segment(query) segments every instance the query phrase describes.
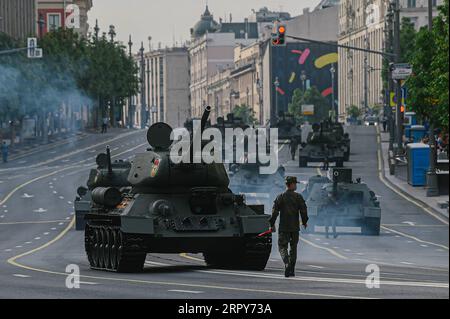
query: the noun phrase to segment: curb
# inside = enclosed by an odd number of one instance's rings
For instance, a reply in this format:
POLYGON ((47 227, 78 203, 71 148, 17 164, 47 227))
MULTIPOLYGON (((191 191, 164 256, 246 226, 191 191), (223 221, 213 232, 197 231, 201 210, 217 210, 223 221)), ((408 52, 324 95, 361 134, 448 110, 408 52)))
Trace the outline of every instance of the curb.
MULTIPOLYGON (((394 184, 387 178, 386 177, 386 171, 385 162, 384 158, 382 154, 383 150, 381 144, 383 142, 379 143, 377 139, 378 147, 379 149, 381 154, 380 158, 382 166, 382 174, 385 182, 389 184, 392 188, 394 188, 399 192, 405 196, 417 202, 421 205, 422 205, 422 208, 426 208, 431 210, 436 214, 442 217, 448 221, 449 217, 444 214, 443 213, 432 206, 431 206, 422 200, 413 196, 412 196, 407 192, 401 188, 394 184)), ((377 130, 377 137, 378 135, 380 142, 381 140, 381 134, 378 128, 377 130)))

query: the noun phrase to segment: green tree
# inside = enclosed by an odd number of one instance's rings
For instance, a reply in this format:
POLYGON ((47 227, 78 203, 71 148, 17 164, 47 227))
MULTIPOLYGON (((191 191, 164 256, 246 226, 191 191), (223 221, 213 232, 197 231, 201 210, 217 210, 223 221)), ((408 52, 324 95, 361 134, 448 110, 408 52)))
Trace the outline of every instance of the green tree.
POLYGON ((314 105, 314 116, 309 117, 309 120, 313 122, 319 122, 329 117, 331 106, 329 102, 326 98, 322 96, 320 92, 317 88, 313 86, 304 92, 299 89, 294 90, 294 91, 291 103, 289 103, 288 107, 289 113, 293 114, 297 119, 302 119, 302 105, 314 105))
POLYGON ((359 107, 355 105, 352 105, 347 108, 347 114, 353 119, 357 119, 360 115, 361 117, 362 112, 360 108, 359 107))
POLYGON ((407 102, 408 106, 421 117, 430 121, 435 125, 448 131, 448 108, 449 110, 448 89, 449 81, 448 76, 449 64, 448 60, 449 16, 449 1, 445 0, 444 5, 439 8, 439 15, 433 20, 433 29, 430 33, 428 27, 422 27, 415 37, 414 48, 414 52, 411 54, 410 61, 413 67, 414 74, 408 79, 406 84, 409 92, 407 102))
POLYGON ((248 106, 244 104, 241 105, 234 108, 233 113, 236 117, 242 118, 243 122, 248 125, 254 125, 258 122, 255 116, 255 111, 248 106))

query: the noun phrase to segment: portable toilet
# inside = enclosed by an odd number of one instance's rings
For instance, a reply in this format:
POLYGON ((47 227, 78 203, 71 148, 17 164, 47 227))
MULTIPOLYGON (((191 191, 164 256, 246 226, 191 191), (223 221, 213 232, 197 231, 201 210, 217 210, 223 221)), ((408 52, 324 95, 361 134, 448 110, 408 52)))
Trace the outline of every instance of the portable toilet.
POLYGON ((424 136, 428 133, 424 125, 412 125, 411 127, 407 128, 405 128, 405 136, 409 141, 412 137, 413 140, 413 143, 420 143, 424 136))
POLYGON ((411 143, 407 145, 408 172, 408 183, 413 186, 426 186, 426 175, 430 165, 430 146, 422 143, 411 143))
POLYGON ((405 128, 409 128, 413 125, 417 125, 417 117, 415 112, 405 112, 404 117, 404 126, 405 128))

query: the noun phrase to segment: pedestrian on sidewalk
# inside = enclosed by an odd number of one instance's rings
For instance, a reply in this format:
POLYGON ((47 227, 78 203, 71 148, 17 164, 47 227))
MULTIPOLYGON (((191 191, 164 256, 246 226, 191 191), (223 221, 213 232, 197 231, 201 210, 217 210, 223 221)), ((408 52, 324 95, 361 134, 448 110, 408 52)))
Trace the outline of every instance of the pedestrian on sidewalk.
POLYGON ((383 116, 383 120, 382 122, 383 128, 383 132, 385 132, 386 134, 387 130, 387 122, 388 124, 387 117, 385 116, 383 116))
POLYGON ((1 144, 1 149, 3 161, 5 163, 9 162, 8 161, 9 146, 7 145, 6 141, 3 141, 2 146, 1 144))
POLYGON ((107 133, 108 125, 109 120, 108 117, 104 117, 102 121, 103 121, 102 124, 102 132, 100 133, 104 134, 102 133, 107 133))
POLYGON ((305 201, 301 195, 296 192, 298 183, 297 178, 288 176, 286 179, 286 191, 278 196, 274 203, 272 211, 272 216, 270 220, 270 231, 275 233, 275 222, 280 214, 279 233, 279 239, 278 244, 281 257, 285 265, 285 277, 295 276, 295 267, 297 259, 297 248, 299 240, 300 224, 300 217, 304 227, 307 228, 308 217, 307 212, 307 207, 305 201))

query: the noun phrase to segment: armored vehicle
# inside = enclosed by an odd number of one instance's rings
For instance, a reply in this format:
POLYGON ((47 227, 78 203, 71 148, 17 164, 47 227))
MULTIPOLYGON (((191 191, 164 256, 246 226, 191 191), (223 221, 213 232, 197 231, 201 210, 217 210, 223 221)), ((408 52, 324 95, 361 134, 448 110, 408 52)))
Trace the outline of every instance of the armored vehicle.
POLYGON ((312 125, 313 131, 308 135, 307 142, 301 144, 299 152, 299 167, 307 167, 309 162, 335 162, 337 167, 343 167, 345 158, 345 150, 343 146, 338 143, 335 135, 331 130, 327 130, 323 122, 319 124, 317 123, 312 125))
MULTIPOLYGON (((244 196, 233 194, 229 189, 229 179, 223 164, 207 164, 175 163, 170 155, 172 144, 170 137, 173 128, 164 123, 156 123, 148 129, 147 138, 151 147, 147 152, 138 154, 131 162, 116 168, 111 162, 110 152, 100 155, 97 160, 99 167, 91 172, 88 184, 92 199, 89 212, 85 216, 86 223, 85 236, 85 248, 90 265, 92 269, 122 272, 136 272, 142 270, 147 253, 203 253, 206 264, 212 267, 237 269, 264 270, 271 251, 271 236, 257 236, 269 229, 268 216, 264 214, 264 207, 260 205, 247 205, 244 196)), ((201 121, 201 130, 205 128, 210 111, 209 106, 205 111, 201 121)), ((190 150, 191 160, 194 156, 192 144, 190 150)))
POLYGON ((329 120, 328 122, 328 126, 335 136, 336 138, 337 144, 342 147, 343 147, 344 151, 344 160, 349 162, 350 158, 351 144, 351 140, 348 133, 345 132, 344 127, 342 123, 336 122, 329 120))
POLYGON ((280 142, 286 142, 286 141, 290 143, 295 142, 298 144, 300 144, 302 140, 302 132, 301 127, 297 124, 295 119, 293 115, 285 113, 281 111, 276 122, 271 124, 271 128, 278 128, 278 138, 280 142))
POLYGON ((283 166, 279 166, 278 170, 273 174, 260 174, 260 169, 262 165, 259 162, 255 163, 235 164, 231 165, 229 173, 230 183, 230 188, 233 192, 245 195, 248 201, 255 202, 260 204, 262 202, 271 205, 277 195, 284 191, 285 187, 284 185, 285 169, 283 166))
POLYGON ((308 209, 310 229, 313 231, 315 226, 334 226, 361 227, 362 234, 376 236, 380 235, 381 215, 380 204, 376 195, 366 184, 362 183, 359 178, 355 183, 352 179, 352 170, 347 168, 336 168, 331 170, 331 177, 327 177, 317 176, 311 177, 303 193, 308 209))

